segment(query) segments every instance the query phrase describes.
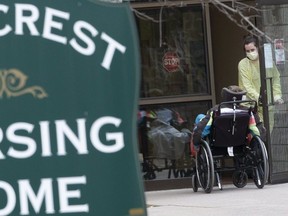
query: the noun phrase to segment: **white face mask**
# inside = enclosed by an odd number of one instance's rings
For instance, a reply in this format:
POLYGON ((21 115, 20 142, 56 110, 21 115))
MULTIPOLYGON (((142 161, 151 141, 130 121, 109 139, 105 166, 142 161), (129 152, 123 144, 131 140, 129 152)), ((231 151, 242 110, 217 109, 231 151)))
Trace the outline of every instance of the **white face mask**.
POLYGON ((256 49, 255 51, 251 52, 247 52, 246 55, 249 59, 253 61, 257 59, 258 59, 258 53, 256 49))

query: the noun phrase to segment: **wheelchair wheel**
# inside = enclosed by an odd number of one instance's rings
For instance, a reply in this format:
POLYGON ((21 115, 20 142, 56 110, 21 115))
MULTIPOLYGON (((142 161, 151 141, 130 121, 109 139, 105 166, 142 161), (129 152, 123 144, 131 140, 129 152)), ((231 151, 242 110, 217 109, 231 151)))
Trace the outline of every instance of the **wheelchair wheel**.
POLYGON ((203 140, 201 140, 199 152, 196 155, 196 171, 199 185, 206 193, 210 193, 212 191, 214 183, 214 166, 212 154, 209 146, 207 142, 203 140))
POLYGON ((198 175, 194 174, 192 176, 192 188, 194 192, 197 192, 198 190, 198 183, 197 176, 198 175))
POLYGON ((246 186, 247 185, 248 177, 247 173, 243 171, 235 171, 232 176, 233 184, 238 188, 242 188, 246 186))
POLYGON ((256 136, 256 137, 253 138, 250 144, 251 150, 252 153, 254 158, 253 160, 254 164, 253 174, 253 179, 255 184, 259 189, 263 188, 266 183, 267 183, 269 171, 268 160, 268 156, 266 148, 263 142, 260 138, 256 136))

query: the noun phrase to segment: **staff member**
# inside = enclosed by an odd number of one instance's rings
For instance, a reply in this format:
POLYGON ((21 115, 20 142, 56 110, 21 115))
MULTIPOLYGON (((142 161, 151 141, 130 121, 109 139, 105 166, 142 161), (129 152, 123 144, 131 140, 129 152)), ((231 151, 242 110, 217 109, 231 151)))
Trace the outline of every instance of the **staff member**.
MULTIPOLYGON (((238 73, 239 87, 247 92, 246 96, 248 100, 254 100, 258 102, 259 100, 261 83, 260 74, 258 47, 257 39, 253 36, 245 36, 243 47, 246 54, 246 57, 241 60, 238 65, 238 73)), ((273 68, 266 68, 266 77, 272 77, 272 84, 274 100, 274 104, 283 104, 284 102, 282 96, 279 71, 273 63, 273 68)), ((270 131, 272 131, 274 124, 274 107, 269 106, 269 113, 270 131)), ((258 113, 261 121, 263 122, 263 107, 259 107, 258 113)), ((270 85, 267 85, 267 92, 271 95, 271 89, 270 85)), ((271 99, 270 95, 267 97, 271 99)))

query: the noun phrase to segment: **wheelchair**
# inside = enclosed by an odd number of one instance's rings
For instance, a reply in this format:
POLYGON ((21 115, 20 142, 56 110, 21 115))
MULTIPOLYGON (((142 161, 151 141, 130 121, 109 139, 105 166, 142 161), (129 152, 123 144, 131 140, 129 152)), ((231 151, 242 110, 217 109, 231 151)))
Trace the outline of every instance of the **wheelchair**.
POLYGON ((199 187, 203 189, 206 193, 210 193, 213 189, 214 186, 218 186, 221 191, 222 189, 221 175, 225 172, 230 171, 232 173, 232 179, 233 183, 237 188, 241 188, 245 187, 248 181, 248 173, 251 174, 256 187, 260 189, 264 187, 268 180, 269 168, 267 151, 264 143, 259 136, 252 136, 249 132, 249 126, 250 116, 257 111, 257 102, 248 100, 233 100, 235 101, 222 102, 217 109, 212 112, 213 120, 210 134, 204 139, 203 137, 200 143, 199 150, 195 156, 196 164, 196 172, 192 177, 192 187, 194 192, 197 192, 199 187), (250 104, 246 109, 238 109, 243 103, 250 104), (233 163, 227 166, 227 160, 229 161, 233 163))

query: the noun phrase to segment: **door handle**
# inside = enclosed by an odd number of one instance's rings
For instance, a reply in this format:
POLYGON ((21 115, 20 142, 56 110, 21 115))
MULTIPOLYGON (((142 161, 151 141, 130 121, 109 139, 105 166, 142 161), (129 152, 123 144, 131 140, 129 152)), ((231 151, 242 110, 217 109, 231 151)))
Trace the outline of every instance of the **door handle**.
MULTIPOLYGON (((271 101, 270 99, 271 102, 266 105, 271 106, 275 105, 274 100, 273 85, 273 84, 272 80, 273 82, 272 78, 273 79, 272 77, 267 77, 264 79, 268 80, 269 84, 270 84, 271 98, 270 97, 271 101)), ((266 92, 267 95, 267 89, 265 90, 266 92)))

